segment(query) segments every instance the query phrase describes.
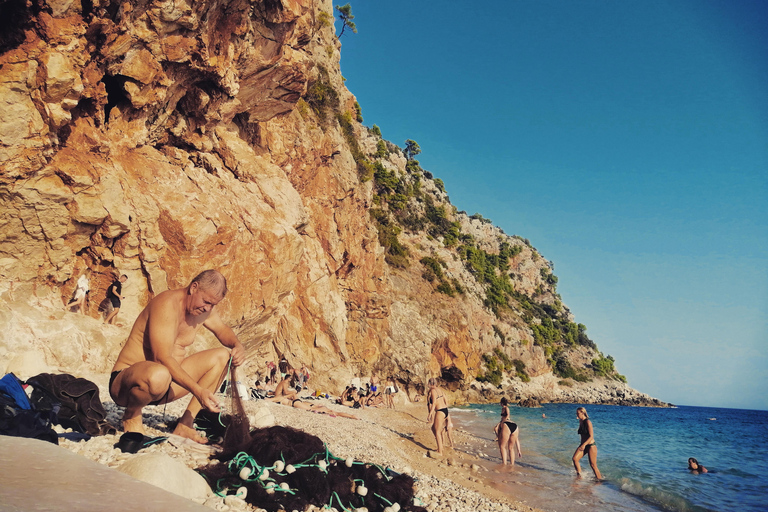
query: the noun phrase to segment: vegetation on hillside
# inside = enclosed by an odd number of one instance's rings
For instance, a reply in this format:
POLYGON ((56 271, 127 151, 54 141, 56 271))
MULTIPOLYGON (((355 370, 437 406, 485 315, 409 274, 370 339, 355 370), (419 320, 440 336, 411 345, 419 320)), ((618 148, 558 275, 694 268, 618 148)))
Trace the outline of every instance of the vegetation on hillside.
MULTIPOLYGON (((314 113, 321 128, 327 130, 335 119, 356 164, 360 182, 373 181, 373 205, 368 212, 377 229, 379 242, 384 249, 385 261, 394 268, 403 269, 412 266, 412 251, 400 240, 403 233, 421 233, 431 240, 439 241, 468 272, 483 291, 483 304, 503 322, 514 324, 524 323, 530 330, 535 345, 541 346, 555 374, 565 379, 584 381, 595 375, 623 379, 615 370, 612 358, 600 355, 592 361, 591 369, 573 369, 566 356, 570 349, 581 346, 596 350, 596 344, 587 336, 585 325, 573 323, 557 292, 558 277, 553 273, 553 266, 541 257, 528 240, 515 236, 499 236, 497 250, 489 250, 487 240, 482 245, 470 234, 462 231, 459 214, 450 202, 444 182, 422 167, 416 157, 423 152, 416 140, 407 139, 402 148, 384 139, 378 125, 367 129, 367 135, 376 138, 375 150, 363 149, 358 138, 363 118, 360 103, 354 102, 353 111, 341 111, 339 95, 332 85, 327 70, 319 65, 316 79, 309 84, 305 97, 299 102, 298 109, 305 118, 308 109, 314 113), (533 293, 515 287, 524 277, 515 273, 516 258, 525 251, 533 261, 545 261, 539 268, 538 285, 533 293), (405 157, 405 166, 398 169, 393 156, 405 157)), ((418 260, 422 278, 433 286, 434 292, 459 301, 468 290, 449 270, 449 265, 434 253, 418 260)), ((507 371, 524 380, 529 379, 524 367, 507 359, 500 347, 483 358, 486 370, 477 379, 495 383, 507 371)), ((343 23, 341 35, 345 27, 356 31, 350 6, 335 7, 343 23)), ((476 212, 467 218, 484 224, 493 223, 476 212)), ((506 340, 500 329, 494 325, 494 330, 504 347, 506 340)))
POLYGON ((487 370, 476 377, 479 382, 487 382, 496 386, 500 385, 504 374, 508 374, 519 379, 523 382, 529 382, 530 378, 526 371, 526 366, 524 362, 519 359, 511 359, 498 347, 491 353, 483 355, 483 362, 487 370))

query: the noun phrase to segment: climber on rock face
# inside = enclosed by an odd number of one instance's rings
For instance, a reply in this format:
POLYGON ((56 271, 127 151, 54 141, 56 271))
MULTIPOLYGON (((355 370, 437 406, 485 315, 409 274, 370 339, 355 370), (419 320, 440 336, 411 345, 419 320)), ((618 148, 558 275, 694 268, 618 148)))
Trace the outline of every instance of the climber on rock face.
POLYGON ((230 357, 233 365, 238 366, 245 361, 245 350, 232 329, 224 324, 214 308, 227 294, 226 278, 216 270, 206 270, 193 279, 187 287, 163 292, 153 298, 139 315, 114 365, 110 379, 109 392, 116 404, 125 408, 123 427, 126 432, 143 432, 142 413, 143 406, 169 403, 189 393, 193 395, 188 407, 178 422, 174 433, 202 443, 206 439, 199 436, 193 425, 195 416, 203 407, 214 412, 219 412, 219 405, 213 393, 219 387, 230 357), (197 332, 202 325, 215 335, 223 347, 206 350, 187 356, 186 349, 193 344, 197 332))

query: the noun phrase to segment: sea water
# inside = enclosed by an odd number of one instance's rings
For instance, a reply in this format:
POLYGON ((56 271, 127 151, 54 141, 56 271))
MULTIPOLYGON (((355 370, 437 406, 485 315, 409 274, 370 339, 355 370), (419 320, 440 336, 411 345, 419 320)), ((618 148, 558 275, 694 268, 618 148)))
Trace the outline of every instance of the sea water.
POLYGON ((514 468, 501 466, 499 452, 492 429, 499 419, 500 405, 476 405, 450 409, 456 427, 475 435, 479 440, 469 451, 480 453, 494 486, 531 505, 553 512, 607 511, 636 512, 664 510, 686 512, 737 510, 743 512, 768 511, 768 411, 697 407, 653 408, 590 405, 586 408, 592 422, 598 451, 597 461, 604 480, 598 483, 594 478, 586 455, 581 462, 582 478, 577 478, 570 458, 580 443, 575 404, 546 404, 541 408, 510 407, 511 419, 519 425, 523 456, 514 468), (705 474, 695 474, 687 470, 688 457, 694 457, 710 471, 705 474))

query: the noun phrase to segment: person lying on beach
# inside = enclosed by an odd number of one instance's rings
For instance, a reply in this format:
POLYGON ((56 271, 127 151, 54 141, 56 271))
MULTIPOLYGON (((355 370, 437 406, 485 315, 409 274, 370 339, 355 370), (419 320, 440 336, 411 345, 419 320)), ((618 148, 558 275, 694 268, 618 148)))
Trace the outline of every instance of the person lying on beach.
POLYGON ((109 385, 110 396, 118 406, 125 407, 122 426, 126 432, 144 433, 142 411, 144 406, 169 403, 191 393, 193 397, 172 433, 202 443, 208 442, 195 429, 193 424, 195 416, 203 408, 219 413, 219 404, 214 394, 220 385, 231 356, 232 365, 239 366, 245 361, 245 349, 231 328, 225 325, 214 308, 226 296, 227 288, 225 276, 214 270, 206 270, 195 277, 187 287, 162 292, 152 299, 139 315, 113 367, 109 385), (195 341, 196 334, 201 326, 212 332, 224 347, 205 350, 187 356, 186 351, 195 341))
POLYGON ((692 472, 698 474, 704 473, 708 473, 707 468, 703 466, 698 463, 697 459, 693 458, 688 458, 688 469, 692 472))
POLYGON ((430 378, 428 382, 429 389, 427 397, 428 412, 427 422, 432 424, 432 431, 437 443, 437 451, 439 455, 443 456, 443 435, 447 422, 449 414, 447 400, 444 390, 438 386, 436 378, 430 378))
POLYGON ((292 407, 317 413, 326 414, 333 416, 339 416, 351 419, 359 420, 359 418, 353 415, 347 413, 335 411, 320 404, 313 404, 305 402, 297 398, 290 398, 285 397, 278 400, 271 400, 284 405, 292 406, 292 407))
POLYGON ((584 455, 588 455, 590 465, 597 479, 602 481, 602 477, 597 465, 596 459, 597 453, 597 447, 595 442, 592 423, 584 407, 579 407, 576 414, 579 421, 579 426, 578 433, 581 438, 581 442, 579 446, 576 450, 572 458, 573 463, 579 478, 581 474, 580 460, 584 455))
POLYGON ((501 419, 494 429, 494 433, 496 434, 503 465, 510 463, 513 467, 515 464, 515 451, 518 457, 522 457, 519 436, 519 429, 516 423, 512 422, 509 411, 508 402, 507 397, 502 397, 500 402, 501 408, 501 419))

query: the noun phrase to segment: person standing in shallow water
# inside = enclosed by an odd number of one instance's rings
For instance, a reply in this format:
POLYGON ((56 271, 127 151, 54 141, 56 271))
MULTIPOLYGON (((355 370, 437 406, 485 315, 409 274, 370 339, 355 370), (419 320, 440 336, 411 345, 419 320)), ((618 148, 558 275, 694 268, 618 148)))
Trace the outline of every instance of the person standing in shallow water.
POLYGON ((510 416, 507 397, 502 397, 500 402, 501 408, 501 420, 494 429, 497 436, 502 462, 505 465, 509 463, 513 466, 515 465, 515 450, 518 458, 522 456, 519 439, 519 429, 516 423, 512 422, 510 416))
POLYGON ((578 433, 581 438, 581 442, 574 454, 572 459, 578 477, 581 477, 580 459, 586 454, 588 457, 590 465, 597 479, 602 481, 602 477, 597 465, 597 448, 594 437, 593 427, 586 410, 584 407, 578 407, 576 413, 579 423, 578 433))

